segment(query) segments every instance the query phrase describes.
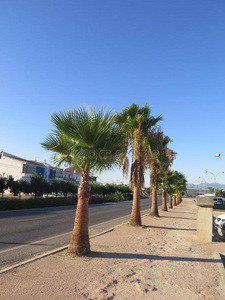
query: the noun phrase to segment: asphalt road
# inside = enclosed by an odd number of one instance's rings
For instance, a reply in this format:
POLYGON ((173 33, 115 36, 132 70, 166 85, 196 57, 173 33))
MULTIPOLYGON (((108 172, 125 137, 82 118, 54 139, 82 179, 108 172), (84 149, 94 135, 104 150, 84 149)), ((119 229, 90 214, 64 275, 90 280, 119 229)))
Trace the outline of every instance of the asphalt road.
MULTIPOLYGON (((74 206, 66 206, 60 207, 20 210, 8 211, 0 212, 0 270, 9 266, 63 246, 69 243, 73 227, 76 207, 74 206)), ((132 201, 126 201, 117 203, 97 204, 89 205, 89 235, 91 236, 104 231, 117 225, 128 222, 131 211, 132 201)), ((141 208, 142 214, 149 213, 151 205, 151 199, 141 199, 141 208)), ((159 197, 159 207, 161 204, 161 197, 159 197)))

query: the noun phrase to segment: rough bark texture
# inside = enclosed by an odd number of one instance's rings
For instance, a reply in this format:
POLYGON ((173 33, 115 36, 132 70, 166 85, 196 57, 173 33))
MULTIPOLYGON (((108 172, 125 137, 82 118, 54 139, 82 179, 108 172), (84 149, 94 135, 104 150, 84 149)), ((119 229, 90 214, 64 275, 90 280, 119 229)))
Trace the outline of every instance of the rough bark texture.
POLYGON ((181 204, 180 203, 180 199, 179 196, 180 198, 180 193, 178 191, 177 194, 177 205, 181 204))
POLYGON ((173 208, 172 200, 172 196, 169 196, 169 208, 173 208))
POLYGON ((173 206, 177 206, 176 197, 174 194, 173 199, 173 206))
POLYGON ((167 206, 166 200, 167 194, 165 188, 163 188, 162 193, 162 210, 164 211, 168 211, 167 206))
POLYGON ((178 199, 179 203, 178 201, 179 205, 182 201, 181 196, 181 192, 178 192, 178 199))
POLYGON ((158 174, 155 172, 151 172, 150 179, 150 183, 152 191, 152 204, 149 216, 155 216, 159 217, 158 208, 157 196, 158 184, 158 174))
POLYGON ((141 221, 140 206, 140 187, 134 187, 133 192, 133 196, 132 209, 131 216, 129 222, 130 225, 135 226, 140 226, 142 225, 141 221))
POLYGON ((76 211, 74 226, 70 243, 67 252, 68 254, 80 256, 90 253, 90 247, 88 229, 88 202, 91 195, 89 184, 89 176, 87 172, 83 171, 81 175, 81 180, 78 189, 78 201, 76 211))

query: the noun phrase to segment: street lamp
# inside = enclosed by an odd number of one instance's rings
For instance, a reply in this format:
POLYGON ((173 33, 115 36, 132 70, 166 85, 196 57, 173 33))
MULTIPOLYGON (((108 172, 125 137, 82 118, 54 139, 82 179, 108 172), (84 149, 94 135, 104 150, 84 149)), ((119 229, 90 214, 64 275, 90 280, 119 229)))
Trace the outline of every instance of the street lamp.
POLYGON ((215 157, 225 156, 225 154, 214 154, 214 158, 215 157))
POLYGON ((201 185, 200 181, 196 180, 194 181, 197 181, 199 183, 198 186, 200 194, 201 194, 201 185))
POLYGON ((224 171, 222 172, 217 173, 216 175, 209 171, 204 171, 204 173, 209 173, 213 175, 214 179, 214 186, 216 191, 216 179, 217 175, 222 174, 220 173, 225 173, 224 171))
POLYGON ((199 176, 198 178, 200 178, 204 180, 205 184, 205 193, 206 191, 206 180, 212 179, 213 178, 209 178, 205 180, 205 179, 199 176))

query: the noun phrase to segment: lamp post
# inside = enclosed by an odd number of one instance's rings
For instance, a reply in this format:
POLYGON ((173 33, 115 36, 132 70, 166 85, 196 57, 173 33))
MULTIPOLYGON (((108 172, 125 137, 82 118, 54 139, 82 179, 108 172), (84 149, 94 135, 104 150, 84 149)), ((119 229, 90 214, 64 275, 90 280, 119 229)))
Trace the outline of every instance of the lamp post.
POLYGON ((214 154, 214 158, 215 157, 225 156, 225 154, 214 154))
POLYGON ((204 180, 205 184, 205 193, 206 191, 206 180, 208 180, 212 178, 209 178, 205 180, 205 179, 199 176, 198 178, 200 178, 204 180))
POLYGON ((214 187, 216 192, 216 178, 219 174, 224 173, 225 173, 224 171, 222 172, 217 173, 216 175, 213 173, 209 171, 204 171, 204 173, 209 173, 213 175, 214 179, 214 187))
POLYGON ((196 180, 194 181, 196 181, 200 184, 198 184, 199 190, 200 195, 201 193, 201 188, 200 183, 201 185, 200 181, 196 180))

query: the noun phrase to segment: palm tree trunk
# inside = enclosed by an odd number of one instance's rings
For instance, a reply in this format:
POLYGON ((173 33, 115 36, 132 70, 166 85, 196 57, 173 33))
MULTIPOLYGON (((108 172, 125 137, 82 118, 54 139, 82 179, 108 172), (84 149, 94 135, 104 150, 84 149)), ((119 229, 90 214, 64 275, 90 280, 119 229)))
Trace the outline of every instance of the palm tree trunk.
POLYGON ((173 208, 172 200, 172 196, 169 196, 169 208, 173 208))
POLYGON ((91 195, 89 184, 89 176, 87 172, 83 171, 81 175, 81 180, 78 189, 78 201, 76 211, 74 226, 70 243, 67 252, 68 254, 80 256, 85 255, 91 252, 90 247, 88 229, 88 202, 91 195))
POLYGON ((130 225, 135 226, 140 226, 142 225, 141 221, 140 206, 140 187, 134 187, 133 193, 133 197, 132 210, 129 222, 130 225))
POLYGON ((159 217, 158 208, 157 198, 158 182, 158 174, 155 172, 151 172, 150 179, 150 184, 152 191, 152 204, 149 216, 155 216, 159 217))
POLYGON ((159 217, 158 209, 157 196, 157 188, 153 187, 152 188, 152 204, 151 208, 150 213, 149 215, 151 216, 155 216, 159 217))
POLYGON ((182 201, 181 191, 180 193, 179 191, 179 203, 183 202, 182 201))
POLYGON ((179 206, 180 202, 180 194, 178 190, 177 195, 177 203, 179 206))
POLYGON ((173 199, 173 206, 177 206, 176 200, 176 196, 174 194, 173 199))
POLYGON ((162 193, 162 211, 168 211, 167 206, 166 200, 167 194, 165 188, 163 188, 162 193))

